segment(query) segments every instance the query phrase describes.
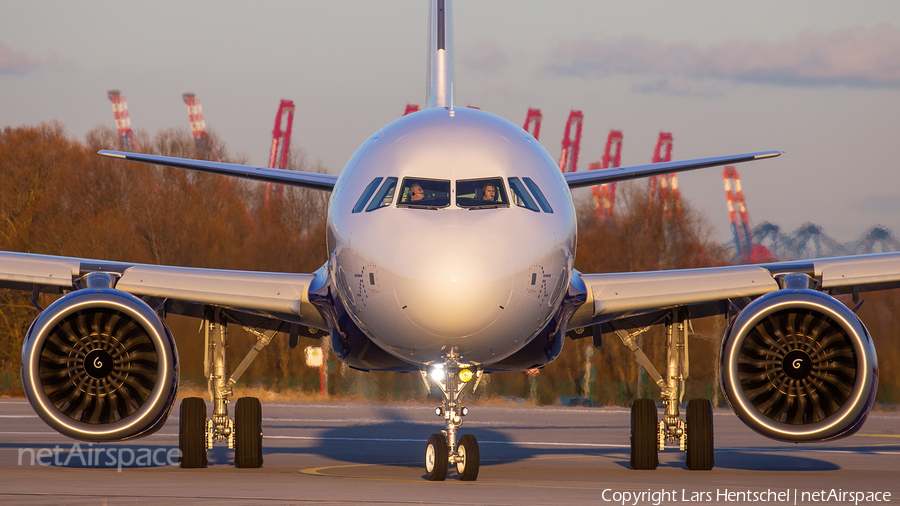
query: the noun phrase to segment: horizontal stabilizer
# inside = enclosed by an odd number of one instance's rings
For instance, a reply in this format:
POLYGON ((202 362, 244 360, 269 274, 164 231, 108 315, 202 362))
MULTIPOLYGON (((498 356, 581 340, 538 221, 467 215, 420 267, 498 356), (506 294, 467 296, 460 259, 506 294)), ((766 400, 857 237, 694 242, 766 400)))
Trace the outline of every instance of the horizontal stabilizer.
POLYGON ((286 170, 200 160, 142 154, 136 153, 106 150, 102 150, 98 153, 103 156, 191 170, 236 177, 270 183, 302 187, 326 191, 331 191, 336 183, 338 176, 326 174, 286 170))
POLYGON ((647 177, 711 167, 738 163, 780 156, 782 151, 765 151, 752 153, 677 161, 595 170, 583 172, 574 172, 563 174, 570 189, 623 181, 643 177, 647 177))

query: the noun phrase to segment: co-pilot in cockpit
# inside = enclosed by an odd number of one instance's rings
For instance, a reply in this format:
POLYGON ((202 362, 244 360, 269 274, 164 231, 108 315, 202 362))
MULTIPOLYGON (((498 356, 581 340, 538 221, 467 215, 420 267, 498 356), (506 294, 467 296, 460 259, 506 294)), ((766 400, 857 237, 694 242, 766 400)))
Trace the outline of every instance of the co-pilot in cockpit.
POLYGON ((495 201, 497 191, 495 185, 488 184, 484 187, 483 194, 483 200, 487 202, 491 202, 495 201))
POLYGON ((507 207, 509 203, 506 194, 502 178, 486 178, 488 179, 466 180, 458 180, 456 183, 456 205, 464 208, 475 209, 502 207, 507 207))

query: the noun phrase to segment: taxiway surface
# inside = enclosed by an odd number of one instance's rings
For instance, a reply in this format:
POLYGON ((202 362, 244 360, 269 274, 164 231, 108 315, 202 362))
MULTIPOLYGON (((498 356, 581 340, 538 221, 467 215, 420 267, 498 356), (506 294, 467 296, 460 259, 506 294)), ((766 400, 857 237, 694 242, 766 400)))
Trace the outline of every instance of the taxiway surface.
POLYGON ((691 472, 684 467, 684 453, 672 448, 660 453, 660 467, 654 471, 635 471, 629 468, 629 413, 626 409, 513 406, 472 406, 462 431, 478 437, 482 460, 477 482, 460 482, 453 468, 445 482, 428 482, 424 477, 425 440, 442 428, 430 405, 341 403, 263 403, 264 468, 250 470, 233 468, 233 452, 220 445, 209 453, 209 468, 186 470, 163 463, 167 451, 177 448, 178 407, 158 434, 130 442, 90 445, 83 443, 73 453, 73 441, 56 433, 39 419, 25 400, 0 399, 0 504, 142 505, 147 504, 517 504, 736 504, 755 502, 770 504, 855 504, 851 501, 828 500, 830 493, 880 493, 881 504, 900 503, 900 413, 874 412, 859 434, 835 442, 801 445, 773 442, 746 428, 729 410, 715 410, 716 468, 708 472, 691 472), (141 465, 126 463, 131 452, 141 465), (89 453, 102 456, 99 466, 89 453), (118 470, 110 454, 124 465, 118 470))

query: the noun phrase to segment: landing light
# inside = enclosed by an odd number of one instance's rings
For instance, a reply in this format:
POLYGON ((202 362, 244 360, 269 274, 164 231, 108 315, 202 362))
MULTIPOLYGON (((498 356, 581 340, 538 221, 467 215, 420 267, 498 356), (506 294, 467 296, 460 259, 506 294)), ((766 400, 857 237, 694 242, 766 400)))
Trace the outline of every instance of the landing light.
POLYGON ((442 365, 438 365, 433 367, 430 372, 431 376, 435 381, 440 382, 444 380, 445 375, 445 371, 442 365))
POLYGON ((463 382, 469 382, 472 378, 474 375, 473 371, 471 369, 465 368, 467 369, 462 369, 459 373, 459 379, 463 382))

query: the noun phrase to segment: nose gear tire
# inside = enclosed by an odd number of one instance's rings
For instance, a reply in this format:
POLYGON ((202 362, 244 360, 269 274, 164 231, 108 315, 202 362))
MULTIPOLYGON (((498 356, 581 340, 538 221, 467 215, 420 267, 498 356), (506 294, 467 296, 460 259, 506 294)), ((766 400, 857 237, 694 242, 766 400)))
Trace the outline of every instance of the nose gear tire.
POLYGON ((456 466, 461 481, 475 481, 478 475, 480 460, 480 454, 478 444, 476 438, 470 434, 466 434, 461 437, 457 450, 458 458, 456 466))
POLYGON ((447 442, 442 434, 433 434, 429 437, 426 449, 426 471, 428 480, 433 481, 444 481, 448 470, 449 460, 449 452, 447 442))

